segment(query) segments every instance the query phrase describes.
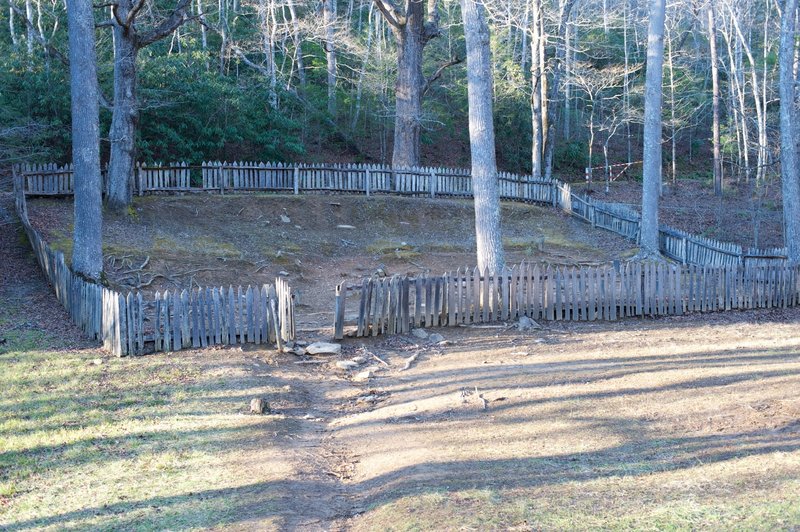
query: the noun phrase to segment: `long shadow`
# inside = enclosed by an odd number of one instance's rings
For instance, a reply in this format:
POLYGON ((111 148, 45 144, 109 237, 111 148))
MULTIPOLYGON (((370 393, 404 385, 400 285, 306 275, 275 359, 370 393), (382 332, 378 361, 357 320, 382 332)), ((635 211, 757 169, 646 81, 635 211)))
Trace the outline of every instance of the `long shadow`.
MULTIPOLYGON (((688 470, 701 463, 707 465, 735 459, 765 455, 778 452, 791 453, 800 450, 800 433, 765 434, 761 432, 741 432, 734 435, 685 437, 654 440, 633 435, 627 442, 609 448, 587 452, 532 456, 524 458, 428 462, 400 468, 365 481, 345 484, 351 504, 356 507, 387 504, 403 497, 435 492, 477 489, 510 490, 524 488, 544 488, 572 482, 585 482, 613 477, 639 477, 661 472, 688 470)), ((234 507, 208 523, 197 523, 198 526, 237 524, 244 519, 279 517, 285 523, 289 517, 288 494, 314 493, 331 488, 331 483, 288 479, 283 481, 257 483, 234 488, 214 489, 187 494, 153 497, 138 501, 121 502, 101 507, 92 507, 45 517, 8 523, 5 530, 20 531, 56 525, 67 528, 81 525, 81 521, 94 519, 100 516, 113 516, 113 527, 126 529, 141 526, 141 517, 127 515, 141 508, 158 508, 161 517, 174 516, 191 511, 183 506, 198 501, 206 508, 227 507, 232 502, 234 507)), ((597 419, 599 423, 619 421, 597 419)))
MULTIPOLYGON (((649 394, 656 394, 675 391, 721 388, 749 381, 755 382, 773 378, 794 377, 800 375, 800 368, 792 370, 755 371, 730 375, 717 375, 701 378, 688 379, 678 382, 660 386, 628 387, 605 391, 566 393, 544 398, 508 401, 493 404, 490 408, 493 413, 501 413, 533 406, 567 403, 578 401, 595 401, 622 397, 633 398, 649 394)), ((470 379, 470 386, 466 386, 450 371, 439 377, 448 383, 447 388, 434 395, 445 395, 454 393, 463 388, 469 389, 474 383, 474 379, 470 379)), ((396 419, 378 418, 380 419, 364 419, 348 423, 348 428, 367 430, 371 427, 397 421, 396 419)), ((467 411, 458 413, 459 420, 481 419, 485 416, 483 411, 467 411)), ((413 416, 413 421, 420 423, 442 417, 441 413, 427 414, 421 413, 413 416)), ((512 419, 507 416, 503 419, 508 423, 524 423, 531 420, 527 415, 512 419)), ((549 385, 547 384, 532 384, 528 386, 514 386, 515 390, 533 389, 549 385)), ((393 404, 392 406, 410 405, 420 398, 415 396, 413 400, 393 404)), ((498 387, 491 377, 487 377, 487 382, 492 381, 494 387, 498 387)), ((580 378, 577 382, 584 382, 580 378)))
MULTIPOLYGON (((695 354, 685 353, 672 357, 668 355, 657 355, 638 357, 618 357, 593 359, 580 359, 567 361, 517 364, 513 363, 487 366, 474 366, 465 369, 421 372, 411 377, 411 385, 396 384, 394 380, 387 380, 387 386, 394 394, 414 391, 414 400, 423 400, 464 388, 471 388, 480 385, 498 388, 509 386, 517 389, 536 388, 548 386, 594 383, 645 373, 669 372, 691 368, 730 368, 800 363, 800 355, 790 350, 761 349, 757 350, 731 350, 709 355, 703 352, 695 354), (530 378, 530 384, 520 386, 519 378, 530 378)), ((778 371, 747 372, 742 379, 787 375, 794 374, 778 371)), ((724 382, 725 376, 715 378, 724 382)))

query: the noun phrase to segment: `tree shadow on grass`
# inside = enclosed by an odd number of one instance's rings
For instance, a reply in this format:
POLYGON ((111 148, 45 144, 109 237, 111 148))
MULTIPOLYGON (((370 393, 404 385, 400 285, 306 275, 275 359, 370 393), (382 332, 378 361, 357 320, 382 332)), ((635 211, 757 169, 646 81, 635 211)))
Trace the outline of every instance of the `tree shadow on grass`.
MULTIPOLYGON (((383 505, 407 496, 478 489, 505 490, 524 488, 546 488, 573 482, 586 482, 614 477, 638 477, 655 473, 688 470, 701 464, 709 464, 776 453, 791 453, 800 450, 800 433, 765 433, 757 431, 718 436, 681 437, 655 440, 636 437, 618 445, 595 451, 531 457, 527 458, 427 462, 400 468, 365 481, 346 484, 347 504, 342 507, 359 511, 369 506, 383 505)), ((52 526, 68 528, 81 526, 98 518, 108 519, 108 524, 114 528, 133 529, 167 520, 188 523, 198 526, 224 526, 252 520, 276 518, 279 529, 295 518, 287 494, 314 493, 331 488, 331 484, 295 479, 258 483, 232 488, 206 490, 192 493, 153 497, 138 501, 122 502, 33 519, 8 523, 5 530, 16 531, 52 526), (199 503, 209 514, 206 521, 200 516, 185 515, 199 503), (136 510, 157 509, 157 516, 141 516, 136 510)), ((620 420, 595 419, 601 424, 620 420)), ((346 513, 328 518, 347 517, 346 513)))

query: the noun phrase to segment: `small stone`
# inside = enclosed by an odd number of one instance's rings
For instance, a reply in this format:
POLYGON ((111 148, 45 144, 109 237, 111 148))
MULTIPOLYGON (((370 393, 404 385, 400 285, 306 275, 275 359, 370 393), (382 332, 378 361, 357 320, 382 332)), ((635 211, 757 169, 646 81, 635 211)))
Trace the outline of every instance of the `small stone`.
POLYGON ((432 343, 437 343, 441 342, 445 340, 443 336, 440 334, 436 333, 429 335, 428 340, 432 343))
POLYGON ((353 378, 354 383, 355 382, 365 382, 367 381, 374 376, 374 375, 373 371, 369 370, 365 370, 356 374, 353 378))
POLYGON ((353 362, 359 365, 363 364, 367 361, 366 357, 360 356, 356 356, 351 359, 353 362))
POLYGON ((341 345, 332 343, 324 342, 315 342, 305 348, 306 353, 310 355, 337 355, 341 353, 341 345))
POLYGON ((379 277, 387 277, 387 273, 385 269, 383 268, 378 268, 375 273, 376 276, 379 277))
POLYGON ((291 352, 296 355, 301 356, 305 355, 306 353, 306 349, 298 346, 299 347, 295 347, 291 352))
POLYGON ((539 324, 527 316, 523 316, 519 318, 517 325, 518 330, 523 331, 528 331, 532 329, 536 329, 540 328, 539 324))
POLYGON ((290 275, 289 272, 285 271, 281 271, 277 274, 280 276, 287 277, 290 275))
POLYGON ((102 365, 103 361, 102 359, 98 358, 97 358, 92 361, 93 366, 94 365, 102 365))
POLYGON ((254 414, 264 414, 270 412, 270 408, 268 403, 265 399, 261 398, 252 398, 250 404, 250 412, 254 414))
POLYGON ((308 342, 303 340, 298 340, 294 343, 298 346, 303 346, 303 347, 308 345, 308 342))
POLYGON ((337 225, 337 228, 342 229, 355 229, 355 227, 351 225, 343 224, 339 224, 341 225, 337 225))
POLYGON ((359 364, 353 361, 349 360, 338 360, 340 361, 336 361, 336 367, 340 369, 348 370, 353 369, 359 366, 359 364))
POLYGON ((283 214, 281 214, 280 217, 282 222, 285 223, 291 223, 291 219, 287 216, 283 214))
POLYGON ((421 339, 425 339, 428 338, 429 334, 423 329, 419 328, 416 328, 411 331, 412 335, 416 337, 421 339))
POLYGON ((438 346, 443 347, 449 346, 454 344, 454 342, 449 340, 444 340, 437 343, 438 346))

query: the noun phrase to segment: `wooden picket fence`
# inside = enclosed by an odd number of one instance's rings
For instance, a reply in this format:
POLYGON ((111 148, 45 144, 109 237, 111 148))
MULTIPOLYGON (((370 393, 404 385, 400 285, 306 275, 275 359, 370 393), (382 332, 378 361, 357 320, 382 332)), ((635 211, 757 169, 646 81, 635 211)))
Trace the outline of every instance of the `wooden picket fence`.
MULTIPOLYGON (((186 163, 137 165, 134 192, 140 194, 187 192, 231 192, 266 191, 298 194, 319 192, 365 194, 388 194, 430 197, 472 197, 471 173, 466 169, 424 167, 399 169, 384 165, 356 164, 310 164, 226 162, 215 161, 193 167, 186 163), (192 180, 192 170, 197 173, 196 179, 192 180)), ((570 185, 558 180, 534 179, 530 176, 501 172, 498 176, 499 195, 505 200, 552 205, 597 227, 611 231, 637 242, 640 235, 640 213, 624 205, 606 202, 573 193, 570 185)), ((661 226, 660 231, 660 247, 663 254, 683 264, 715 266, 785 264, 787 249, 745 250, 739 246, 661 226)), ((30 195, 68 195, 73 191, 72 167, 49 164, 16 166, 14 171, 21 175, 25 192, 30 195)))
POLYGON ((43 273, 53 288, 57 298, 67 311, 71 319, 88 337, 102 341, 104 349, 119 356, 144 354, 148 352, 175 351, 182 349, 242 343, 275 344, 280 350, 282 343, 295 339, 294 299, 291 288, 285 279, 277 278, 274 285, 264 285, 260 288, 202 288, 189 291, 156 293, 153 299, 146 298, 141 292, 123 294, 82 278, 70 269, 63 254, 50 248, 28 218, 26 200, 18 177, 16 183, 16 209, 43 273))
POLYGON ((352 328, 350 334, 359 337, 382 334, 405 334, 415 327, 438 327, 512 321, 524 316, 537 320, 563 320, 574 321, 615 320, 625 317, 680 315, 691 312, 698 312, 796 306, 800 297, 800 268, 777 265, 709 267, 648 262, 615 263, 596 267, 558 267, 524 262, 497 275, 474 268, 464 268, 440 276, 367 278, 358 286, 339 285, 336 290, 335 338, 343 338, 346 325, 352 328), (357 305, 354 315, 347 315, 348 293, 357 305))

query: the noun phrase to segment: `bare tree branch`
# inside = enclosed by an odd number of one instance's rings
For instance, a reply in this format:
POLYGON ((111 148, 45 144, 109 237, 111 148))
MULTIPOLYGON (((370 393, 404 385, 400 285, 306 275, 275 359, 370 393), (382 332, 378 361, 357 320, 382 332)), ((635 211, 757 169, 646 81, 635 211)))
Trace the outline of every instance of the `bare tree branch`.
POLYGON ((434 82, 439 79, 442 75, 445 69, 451 66, 461 63, 463 59, 458 57, 454 57, 449 61, 441 65, 425 82, 422 92, 422 96, 424 97, 434 82))
POLYGON ((394 4, 389 0, 374 0, 375 4, 381 12, 385 18, 394 28, 399 29, 406 24, 406 18, 394 4))

